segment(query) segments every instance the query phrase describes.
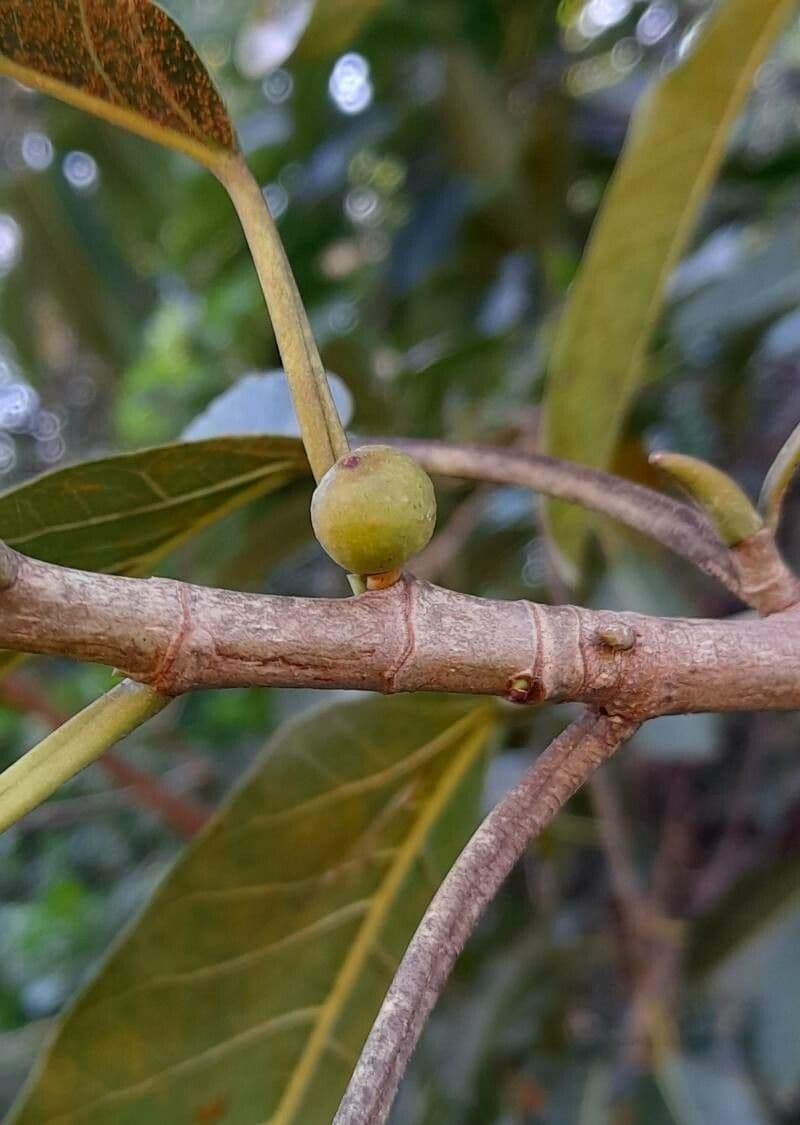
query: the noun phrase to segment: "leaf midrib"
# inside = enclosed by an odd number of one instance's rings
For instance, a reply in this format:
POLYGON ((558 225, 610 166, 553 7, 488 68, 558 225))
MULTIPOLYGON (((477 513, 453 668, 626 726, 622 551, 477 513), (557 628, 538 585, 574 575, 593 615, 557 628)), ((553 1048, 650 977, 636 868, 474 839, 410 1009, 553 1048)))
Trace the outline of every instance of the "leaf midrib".
POLYGON ((482 708, 458 721, 449 732, 452 739, 457 739, 465 728, 476 726, 471 735, 465 738, 463 749, 455 755, 455 760, 443 774, 433 795, 397 853, 397 859, 376 895, 328 997, 320 1007, 315 1025, 281 1101, 273 1115, 261 1125, 292 1125, 297 1111, 301 1108, 319 1062, 355 983, 370 953, 397 895, 419 854, 422 845, 446 804, 485 745, 491 725, 491 708, 482 708))
POLYGON ((231 831, 228 835, 230 840, 253 829, 261 831, 268 827, 274 829, 285 821, 294 821, 300 816, 317 815, 332 804, 337 805, 340 800, 354 797, 385 788, 388 784, 420 769, 431 760, 443 753, 461 726, 468 727, 475 719, 475 712, 470 712, 445 731, 428 740, 398 761, 380 770, 339 784, 303 801, 278 809, 271 813, 260 813, 252 815, 246 824, 231 831))
POLYGON ((123 522, 133 517, 157 513, 243 486, 250 482, 258 483, 276 473, 294 469, 296 465, 291 460, 267 465, 236 477, 227 478, 219 483, 152 503, 100 516, 92 516, 58 525, 54 524, 39 530, 15 537, 7 537, 5 541, 10 545, 16 547, 52 534, 60 534, 105 525, 119 521, 123 522))

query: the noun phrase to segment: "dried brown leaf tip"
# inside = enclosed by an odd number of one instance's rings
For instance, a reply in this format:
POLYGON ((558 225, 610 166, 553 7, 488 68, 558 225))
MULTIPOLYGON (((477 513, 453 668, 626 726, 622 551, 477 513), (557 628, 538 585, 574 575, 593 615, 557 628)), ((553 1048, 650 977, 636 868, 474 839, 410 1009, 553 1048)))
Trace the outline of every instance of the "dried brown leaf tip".
POLYGON ((178 25, 160 8, 147 0, 6 0, 0 6, 0 72, 161 143, 185 151, 208 164, 214 155, 236 151, 236 138, 228 113, 207 71, 178 25))

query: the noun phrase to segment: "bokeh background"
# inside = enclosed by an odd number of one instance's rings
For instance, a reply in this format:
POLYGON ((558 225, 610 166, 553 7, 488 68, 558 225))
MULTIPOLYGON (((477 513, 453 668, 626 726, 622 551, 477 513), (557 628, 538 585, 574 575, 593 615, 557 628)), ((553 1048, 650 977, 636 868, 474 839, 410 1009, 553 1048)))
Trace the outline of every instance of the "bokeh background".
MULTIPOLYGON (((357 433, 428 436, 535 448, 542 383, 554 324, 623 140, 632 108, 649 83, 682 59, 712 6, 707 0, 349 0, 295 51, 311 12, 311 0, 174 0, 163 5, 182 23, 223 90, 285 243, 327 365, 351 390, 357 433)), ((669 718, 650 724, 592 791, 576 798, 516 871, 471 944, 430 1027, 396 1113, 397 1123, 727 1122, 744 1125, 800 1121, 800 727, 796 715, 669 718), (625 866, 633 865, 662 957, 648 1026, 660 1028, 651 1065, 642 1067, 630 1038, 648 962, 631 938, 625 866)), ((260 291, 230 204, 211 176, 183 159, 4 81, 0 85, 0 483, 6 486, 85 457, 173 441, 216 396, 245 374, 278 366, 260 291)), ((0 840, 0 1106, 8 1106, 51 1019, 68 1003, 203 818, 214 808, 281 720, 316 701, 314 694, 252 691, 196 696, 180 702, 123 745, 115 770, 94 765, 0 840), (142 774, 177 799, 159 813, 142 794, 142 774)), ((755 494, 774 454, 800 417, 800 26, 795 25, 762 69, 690 253, 679 267, 617 459, 617 471, 650 484, 647 451, 667 447, 715 461, 755 494)), ((442 536, 424 562, 427 572, 452 587, 502 597, 559 597, 531 496, 513 489, 469 489, 452 483, 441 487, 442 536)), ((158 573, 258 591, 343 595, 342 580, 312 540, 303 485, 230 518, 171 557, 158 573)), ((738 611, 725 592, 643 541, 604 524, 583 601, 655 613, 726 614, 738 611)), ((110 684, 108 671, 36 659, 0 679, 0 762, 6 764, 110 684)), ((485 804, 493 802, 565 720, 552 710, 517 716, 490 769, 485 804)), ((787 504, 783 547, 800 563, 800 502, 787 504)))

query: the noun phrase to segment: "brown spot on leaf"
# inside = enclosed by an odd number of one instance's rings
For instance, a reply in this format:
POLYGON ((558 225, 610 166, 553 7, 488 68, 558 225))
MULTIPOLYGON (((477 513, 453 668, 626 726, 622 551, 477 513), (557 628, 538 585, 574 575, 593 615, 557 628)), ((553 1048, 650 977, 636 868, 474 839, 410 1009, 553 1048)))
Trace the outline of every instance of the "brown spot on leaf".
POLYGON ((225 1114, 227 1106, 226 1102, 224 1098, 219 1098, 211 1102, 207 1103, 195 1112, 195 1125, 214 1125, 214 1123, 221 1121, 225 1114))

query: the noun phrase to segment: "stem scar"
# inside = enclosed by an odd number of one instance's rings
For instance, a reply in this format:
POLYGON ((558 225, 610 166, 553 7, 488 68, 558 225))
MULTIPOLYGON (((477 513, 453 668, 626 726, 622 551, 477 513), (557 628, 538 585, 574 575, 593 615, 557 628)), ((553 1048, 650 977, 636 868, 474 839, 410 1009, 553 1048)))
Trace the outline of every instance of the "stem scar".
POLYGON ((544 692, 541 684, 535 680, 531 672, 521 672, 511 676, 507 682, 505 696, 511 703, 526 704, 540 702, 544 699, 544 692))

